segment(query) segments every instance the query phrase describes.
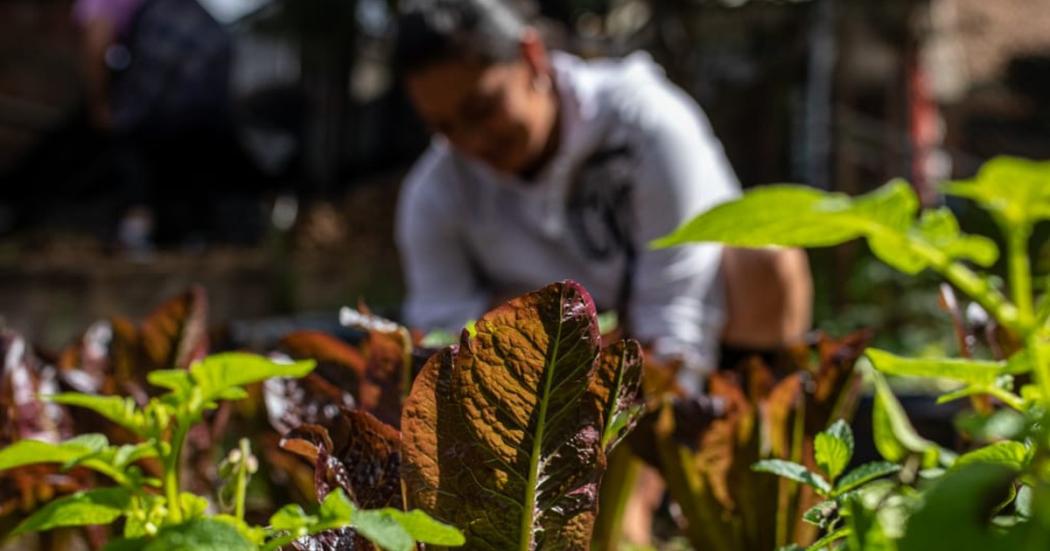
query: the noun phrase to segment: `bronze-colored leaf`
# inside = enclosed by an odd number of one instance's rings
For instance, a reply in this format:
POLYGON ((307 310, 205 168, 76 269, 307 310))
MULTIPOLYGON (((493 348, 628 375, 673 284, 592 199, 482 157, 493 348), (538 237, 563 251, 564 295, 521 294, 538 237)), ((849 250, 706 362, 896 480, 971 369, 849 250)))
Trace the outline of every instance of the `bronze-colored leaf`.
POLYGON ((287 334, 278 344, 278 350, 287 354, 295 359, 313 359, 318 363, 313 373, 322 377, 335 386, 351 394, 356 403, 360 404, 361 387, 364 383, 367 360, 361 351, 337 338, 319 331, 298 331, 287 334))
POLYGON ((401 456, 401 434, 366 412, 342 409, 328 426, 303 425, 286 434, 279 445, 283 448, 307 459, 315 464, 318 496, 321 500, 335 486, 341 487, 358 506, 368 509, 387 507, 401 508, 403 504, 400 480, 401 456))
MULTIPOLYGON (((20 439, 33 439, 54 442, 65 440, 73 435, 72 418, 64 407, 39 400, 39 395, 55 393, 58 389, 58 381, 54 369, 44 365, 34 353, 28 342, 20 334, 0 329, 0 449, 20 439)), ((90 483, 92 475, 84 469, 74 469, 64 473, 57 465, 41 464, 21 467, 0 473, 0 517, 16 512, 30 513, 41 504, 61 495, 69 494, 84 488, 90 483)))
POLYGON ((641 401, 642 357, 641 347, 637 341, 630 340, 617 342, 601 351, 590 392, 597 397, 603 408, 604 427, 602 437, 606 441, 605 450, 607 454, 631 430, 637 421, 637 417, 630 414, 629 409, 641 401), (605 434, 613 431, 616 434, 605 434))
POLYGON ((304 424, 287 432, 278 443, 281 448, 307 459, 312 464, 316 463, 322 450, 331 451, 334 447, 328 432, 324 427, 314 424, 304 424))
POLYGON ((450 347, 432 357, 417 378, 405 406, 403 421, 404 480, 411 490, 408 503, 466 531, 466 549, 588 549, 597 505, 597 484, 606 463, 600 440, 603 423, 602 403, 592 386, 600 344, 593 302, 580 285, 566 281, 512 300, 479 319, 474 338, 464 333, 459 347, 450 347))
POLYGON ((300 379, 269 379, 263 383, 263 396, 270 423, 279 433, 285 434, 297 427, 307 424, 328 425, 338 416, 341 408, 353 408, 355 404, 353 397, 318 374, 312 373, 300 379))
POLYGON ((143 322, 140 331, 141 352, 145 370, 188 368, 192 362, 202 359, 206 355, 208 347, 207 332, 207 301, 204 289, 199 286, 195 286, 188 291, 164 303, 152 312, 143 322))
POLYGON ((0 399, 0 444, 7 443, 26 438, 57 442, 71 435, 72 429, 69 417, 61 406, 39 400, 39 395, 54 393, 58 390, 54 369, 44 366, 34 354, 30 345, 21 335, 7 331, 0 331, 0 399))
POLYGON ((399 426, 404 391, 406 362, 411 365, 411 352, 404 349, 408 345, 399 333, 386 333, 372 330, 362 343, 362 348, 367 359, 365 374, 366 384, 362 385, 359 408, 372 413, 380 420, 395 427, 399 426))

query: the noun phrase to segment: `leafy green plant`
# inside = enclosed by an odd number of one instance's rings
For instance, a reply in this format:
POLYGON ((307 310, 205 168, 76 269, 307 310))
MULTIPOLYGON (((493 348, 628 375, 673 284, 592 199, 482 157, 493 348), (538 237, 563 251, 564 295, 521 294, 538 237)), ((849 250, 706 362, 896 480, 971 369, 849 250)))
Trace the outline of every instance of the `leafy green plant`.
POLYGON ((900 466, 885 461, 871 462, 855 468, 844 474, 844 470, 852 458, 854 450, 854 438, 851 430, 846 422, 840 418, 825 431, 818 434, 814 440, 814 460, 824 474, 813 471, 798 463, 776 459, 763 460, 754 464, 752 469, 759 472, 767 472, 809 486, 825 500, 806 511, 802 517, 804 521, 818 526, 829 533, 811 546, 818 548, 848 535, 848 531, 840 526, 842 517, 837 514, 851 504, 848 503, 863 486, 877 479, 900 472, 900 466))
POLYGON ((420 541, 452 546, 462 543, 462 534, 419 511, 405 512, 393 509, 359 510, 340 489, 327 495, 316 514, 308 515, 297 505, 289 505, 274 514, 266 527, 248 526, 244 518, 245 487, 256 463, 246 440, 229 456, 224 466, 232 490, 233 514, 207 515, 208 499, 183 490, 180 481, 182 451, 189 430, 222 400, 238 400, 248 396, 244 386, 275 377, 302 377, 314 370, 314 362, 279 363, 253 354, 227 353, 207 357, 185 369, 151 371, 148 376, 149 383, 168 391, 140 407, 129 397, 63 393, 43 397, 53 403, 89 409, 141 438, 138 444, 111 445, 102 434, 87 434, 56 443, 23 439, 0 450, 0 471, 40 463, 55 463, 66 469, 81 467, 103 474, 116 485, 81 491, 49 502, 18 525, 12 535, 61 527, 111 524, 123 518, 123 538, 109 543, 115 549, 275 549, 298 538, 336 528, 350 528, 384 549, 408 550, 420 541), (161 463, 162 478, 148 476, 138 464, 149 459, 161 463))
MULTIPOLYGON (((905 528, 889 527, 857 502, 850 504, 856 525, 840 528, 834 539, 849 541, 851 547, 918 549, 915 542, 931 541, 934 524, 920 519, 949 517, 997 487, 1007 490, 993 508, 967 509, 970 539, 945 538, 937 542, 943 548, 958 540, 962 547, 974 548, 975 542, 1015 549, 1047 537, 1050 526, 1042 520, 1050 511, 1050 478, 1047 459, 1050 455, 1050 321, 1050 297, 1046 293, 1036 301, 1028 243, 1036 224, 1050 218, 1050 163, 1003 157, 987 162, 975 179, 944 186, 945 193, 973 200, 991 214, 1005 237, 1009 293, 999 288, 990 274, 977 271, 971 266, 991 267, 999 257, 998 247, 988 238, 963 234, 953 214, 946 207, 919 212, 917 196, 906 182, 896 181, 857 199, 800 186, 781 185, 758 189, 695 218, 654 245, 670 246, 699 241, 713 241, 741 247, 784 246, 820 247, 863 237, 879 260, 910 275, 930 268, 977 303, 999 326, 989 348, 1004 353, 994 360, 962 359, 908 359, 878 349, 866 353, 877 372, 872 375, 877 396, 874 418, 876 445, 887 460, 896 461, 917 475, 920 468, 948 467, 947 474, 926 470, 932 486, 904 510, 913 515, 905 528), (1019 415, 1024 428, 958 458, 916 434, 880 373, 909 377, 934 377, 956 381, 960 387, 940 398, 943 402, 969 396, 986 396, 1019 415), (1002 520, 994 515, 1012 503, 1016 513, 1002 520), (999 475, 981 469, 991 464, 998 468, 999 475)), ((907 491, 893 493, 908 499, 907 491)), ((908 475, 913 482, 924 477, 908 475)))

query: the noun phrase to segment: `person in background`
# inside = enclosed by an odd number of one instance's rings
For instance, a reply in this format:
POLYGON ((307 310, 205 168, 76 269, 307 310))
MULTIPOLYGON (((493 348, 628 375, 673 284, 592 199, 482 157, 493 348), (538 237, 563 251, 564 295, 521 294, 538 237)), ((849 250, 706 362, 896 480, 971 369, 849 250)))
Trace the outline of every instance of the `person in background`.
MULTIPOLYGON (((117 242, 132 249, 148 246, 151 241, 174 242, 221 238, 241 239, 221 226, 227 216, 216 210, 227 193, 239 189, 236 182, 249 181, 255 175, 238 145, 233 129, 229 87, 233 43, 229 32, 196 0, 76 0, 72 15, 82 31, 83 58, 88 114, 95 128, 110 136, 116 183, 121 186, 126 211, 117 233, 117 242)), ((239 217, 241 226, 250 226, 251 217, 239 217)))
POLYGON ((584 61, 563 52, 548 52, 539 34, 505 3, 486 0, 437 0, 404 3, 396 54, 411 99, 423 121, 436 133, 432 144, 407 177, 398 207, 397 238, 407 276, 406 322, 415 327, 457 331, 500 301, 562 279, 574 279, 588 288, 600 310, 617 310, 627 334, 646 343, 657 356, 679 359, 684 367, 680 382, 697 392, 704 373, 716 368, 719 337, 725 321, 724 294, 719 272, 721 248, 713 244, 651 251, 648 242, 666 234, 691 217, 740 193, 738 183, 701 110, 685 93, 672 85, 646 53, 619 60, 584 61))
MULTIPOLYGON (((770 349, 802 336, 809 323, 810 294, 808 268, 801 251, 730 251, 712 243, 654 251, 647 245, 707 209, 739 196, 739 184, 701 108, 684 92, 672 84, 647 54, 637 53, 622 59, 585 60, 546 48, 542 37, 506 2, 494 0, 408 0, 401 3, 395 56, 413 105, 434 134, 431 145, 406 178, 399 201, 395 233, 409 290, 403 314, 410 327, 455 331, 499 302, 557 280, 574 279, 588 288, 600 310, 616 310, 626 335, 642 341, 650 358, 680 365, 678 383, 695 396, 702 392, 705 375, 718 368, 720 347, 726 341, 737 349, 770 349)), ((636 543, 647 543, 649 519, 663 490, 657 474, 643 475, 628 512, 634 532, 625 536, 636 543)))

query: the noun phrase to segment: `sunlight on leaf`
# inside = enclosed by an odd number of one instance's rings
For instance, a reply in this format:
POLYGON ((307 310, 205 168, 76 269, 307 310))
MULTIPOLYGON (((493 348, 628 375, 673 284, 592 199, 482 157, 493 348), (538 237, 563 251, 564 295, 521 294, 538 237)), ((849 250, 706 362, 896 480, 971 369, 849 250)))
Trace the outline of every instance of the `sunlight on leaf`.
POLYGON ((12 535, 50 530, 61 527, 96 525, 107 525, 124 515, 130 502, 130 491, 123 488, 104 488, 79 492, 52 501, 36 511, 13 530, 12 535))
POLYGON ((821 495, 827 495, 831 492, 831 488, 828 482, 818 474, 811 472, 802 465, 789 461, 773 459, 759 461, 752 466, 752 470, 759 472, 765 472, 770 473, 802 483, 810 486, 817 490, 821 495))

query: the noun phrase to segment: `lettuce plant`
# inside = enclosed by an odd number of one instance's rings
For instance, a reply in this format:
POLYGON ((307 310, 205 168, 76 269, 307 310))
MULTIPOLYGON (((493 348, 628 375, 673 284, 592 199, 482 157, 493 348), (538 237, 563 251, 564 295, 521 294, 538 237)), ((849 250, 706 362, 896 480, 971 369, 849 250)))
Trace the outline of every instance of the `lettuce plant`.
POLYGON ((467 549, 582 550, 589 548, 598 504, 598 489, 610 450, 631 426, 638 410, 632 406, 641 380, 641 352, 637 341, 621 341, 603 349, 594 304, 584 288, 573 282, 562 282, 517 298, 493 310, 477 321, 473 334, 464 330, 460 343, 432 356, 414 382, 402 414, 402 474, 408 503, 465 530, 467 549))
POLYGON ((908 183, 896 180, 869 194, 855 198, 800 186, 780 185, 760 188, 695 218, 654 245, 671 246, 692 242, 718 242, 741 247, 788 246, 810 247, 831 246, 862 237, 881 261, 909 275, 930 268, 971 299, 996 325, 989 347, 1003 356, 990 359, 958 358, 920 359, 899 357, 887 351, 869 349, 866 354, 876 371, 872 373, 876 399, 873 419, 877 449, 888 460, 901 463, 919 487, 919 494, 899 486, 874 500, 848 500, 849 525, 821 544, 883 549, 964 548, 1036 549, 1050 534, 1050 417, 1050 292, 1036 300, 1028 246, 1036 224, 1050 218, 1050 163, 1003 157, 987 162, 973 180, 949 183, 944 193, 973 201, 991 215, 1003 233, 1008 286, 1005 292, 991 275, 977 268, 991 268, 999 258, 999 248, 991 239, 962 233, 952 212, 945 207, 920 212, 918 199, 908 183), (940 401, 979 396, 994 400, 999 410, 972 423, 974 431, 990 438, 989 444, 958 457, 921 437, 912 427, 882 375, 932 377, 957 381, 959 388, 941 397, 940 401), (873 513, 871 508, 899 498, 906 501, 898 523, 873 513), (951 521, 953 530, 942 529, 951 521))
POLYGON ((123 521, 123 538, 110 542, 108 549, 276 549, 307 535, 347 527, 384 549, 411 550, 418 541, 454 546, 463 540, 459 532, 418 511, 406 512, 394 509, 360 510, 341 489, 328 493, 316 513, 307 515, 298 505, 287 505, 272 516, 265 527, 249 526, 244 519, 245 486, 256 465, 246 439, 224 462, 234 514, 207 515, 208 499, 183 490, 180 480, 183 449, 190 428, 201 421, 206 411, 215 409, 221 400, 238 400, 248 396, 244 386, 275 377, 301 378, 315 369, 312 361, 281 363, 251 354, 229 353, 205 357, 184 369, 150 371, 147 382, 167 391, 140 408, 130 397, 63 393, 42 397, 50 402, 90 410, 139 437, 136 444, 112 445, 103 434, 85 434, 56 443, 29 439, 20 440, 0 450, 0 471, 44 462, 61 465, 64 470, 82 466, 111 480, 115 485, 80 491, 51 501, 22 521, 12 534, 75 526, 102 525, 123 521), (139 465, 144 461, 160 462, 160 478, 147 475, 139 465))
MULTIPOLYGON (((697 399, 659 398, 655 412, 645 416, 628 439, 634 454, 659 469, 667 483, 668 492, 681 511, 684 534, 693 548, 726 551, 750 549, 772 549, 792 541, 815 541, 818 528, 798 521, 797 516, 825 499, 813 487, 751 471, 754 462, 764 460, 814 471, 818 468, 810 452, 830 421, 851 415, 858 397, 860 380, 854 366, 871 336, 865 331, 838 340, 821 336, 812 347, 804 342, 792 347, 773 367, 753 357, 735 369, 712 374, 707 384, 708 400, 721 401, 723 414, 712 416, 706 408, 689 406, 697 399)), ((647 377, 653 373, 647 364, 647 377)))

